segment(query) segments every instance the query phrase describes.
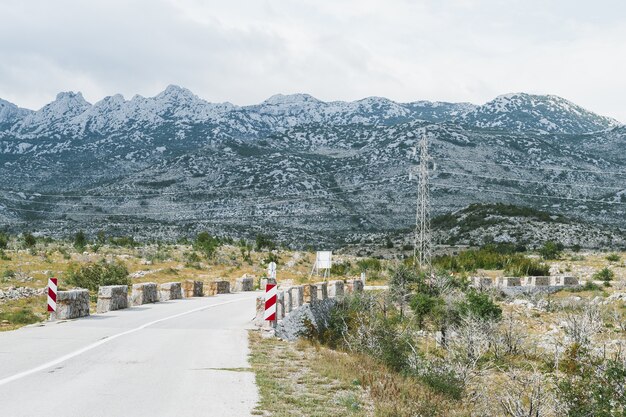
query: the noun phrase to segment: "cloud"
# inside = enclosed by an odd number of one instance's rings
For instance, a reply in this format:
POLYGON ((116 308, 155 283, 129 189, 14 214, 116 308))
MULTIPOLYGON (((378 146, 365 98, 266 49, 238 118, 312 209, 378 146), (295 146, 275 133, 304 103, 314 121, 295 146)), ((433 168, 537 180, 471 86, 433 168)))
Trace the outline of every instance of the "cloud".
POLYGON ((263 0, 245 1, 155 0, 27 1, 10 0, 0 3, 0 96, 25 107, 37 108, 49 101, 61 90, 81 90, 90 102, 120 92, 128 98, 136 93, 153 96, 169 84, 182 84, 207 100, 249 104, 259 102, 275 93, 307 92, 325 100, 341 99, 350 100, 378 94, 401 102, 421 99, 484 102, 499 94, 517 91, 559 94, 592 110, 626 121, 626 81, 621 73, 626 63, 622 45, 626 39, 626 6, 616 0, 589 2, 522 0, 501 1, 495 0, 392 0, 384 2, 372 0, 263 0))

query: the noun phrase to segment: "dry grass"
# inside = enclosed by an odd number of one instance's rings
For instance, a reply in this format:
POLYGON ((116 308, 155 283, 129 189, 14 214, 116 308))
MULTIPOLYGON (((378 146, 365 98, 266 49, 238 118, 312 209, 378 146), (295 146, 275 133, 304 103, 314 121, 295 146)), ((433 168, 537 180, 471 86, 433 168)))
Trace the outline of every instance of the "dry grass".
POLYGON ((291 343, 272 338, 263 338, 259 332, 251 331, 250 336, 251 355, 249 360, 256 375, 256 380, 260 393, 260 401, 254 413, 258 415, 282 417, 311 417, 374 416, 371 402, 363 388, 353 380, 346 380, 322 374, 317 367, 318 362, 325 360, 312 346, 305 343, 291 343))

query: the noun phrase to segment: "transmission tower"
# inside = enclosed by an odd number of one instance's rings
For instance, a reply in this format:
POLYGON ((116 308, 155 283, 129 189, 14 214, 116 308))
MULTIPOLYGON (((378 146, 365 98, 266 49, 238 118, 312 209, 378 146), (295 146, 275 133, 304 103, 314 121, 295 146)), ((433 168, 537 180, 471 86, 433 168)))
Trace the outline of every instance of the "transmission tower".
POLYGON ((432 240, 430 220, 430 201, 429 172, 431 161, 428 151, 428 140, 425 134, 420 141, 419 149, 420 147, 418 185, 416 219, 416 225, 414 243, 414 260, 421 269, 430 272, 432 269, 431 257, 432 259, 432 240))

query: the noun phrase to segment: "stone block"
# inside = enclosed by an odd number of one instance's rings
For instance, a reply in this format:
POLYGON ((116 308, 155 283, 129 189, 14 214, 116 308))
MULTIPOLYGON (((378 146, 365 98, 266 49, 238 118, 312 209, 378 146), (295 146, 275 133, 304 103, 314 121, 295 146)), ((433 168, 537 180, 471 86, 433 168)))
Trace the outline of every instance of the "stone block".
POLYGON ((307 284, 303 285, 303 293, 304 303, 313 303, 318 300, 317 299, 317 286, 314 284, 307 284))
POLYGON ((181 283, 182 291, 184 298, 199 297, 203 296, 203 281, 187 280, 181 283))
POLYGON ((292 311, 293 307, 292 294, 291 287, 284 290, 284 301, 285 315, 289 314, 292 311))
POLYGON ((474 277, 473 279, 473 283, 476 288, 487 288, 492 286, 493 282, 491 278, 487 277, 474 277))
POLYGON ((128 285, 114 285, 112 286, 100 286, 98 290, 98 294, 96 310, 97 313, 103 313, 120 309, 124 309, 128 307, 128 285))
POLYGON ((229 281, 221 280, 216 280, 209 283, 209 288, 208 295, 211 295, 226 294, 230 293, 230 283, 229 281))
POLYGON ((170 282, 168 283, 164 283, 159 285, 159 300, 164 301, 173 300, 182 298, 182 288, 180 282, 170 282))
POLYGON ((317 300, 324 300, 328 298, 328 289, 327 291, 328 286, 326 282, 322 282, 324 283, 319 283, 315 284, 317 287, 317 300))
POLYGON ((330 281, 328 284, 327 291, 329 299, 330 298, 339 298, 343 297, 344 293, 344 282, 340 280, 336 280, 338 281, 330 281))
POLYGON ((344 286, 344 293, 347 294, 352 294, 354 291, 354 280, 346 280, 344 286))
POLYGON ((158 301, 157 283, 140 283, 132 285, 131 300, 130 305, 135 306, 150 303, 154 303, 158 301))
POLYGON ((237 278, 235 283, 234 290, 236 292, 254 291, 254 278, 252 277, 244 276, 240 278, 237 278))
POLYGON ((353 282, 353 291, 356 292, 363 292, 364 290, 364 285, 363 281, 359 279, 355 279, 353 282))
POLYGON ((549 276, 531 276, 533 277, 528 277, 527 284, 525 285, 534 286, 549 286, 551 281, 549 276))
POLYGON ((58 291, 57 296, 57 303, 56 312, 52 314, 52 318, 60 320, 77 318, 87 316, 90 314, 89 310, 90 304, 89 291, 85 289, 75 289, 77 290, 63 291, 58 291))
POLYGON ((285 292, 283 291, 278 291, 277 293, 276 310, 276 319, 278 320, 282 320, 285 316, 286 315, 285 310, 285 292))
POLYGON ((291 296, 292 307, 292 311, 300 307, 304 304, 304 287, 302 286, 294 286, 289 289, 291 296))
POLYGON ((260 282, 260 290, 264 292, 266 291, 266 284, 270 283, 271 284, 277 284, 277 283, 276 279, 272 278, 262 278, 260 282))
POLYGON ((496 285, 500 287, 504 287, 521 286, 521 279, 518 277, 500 277, 496 278, 496 285))

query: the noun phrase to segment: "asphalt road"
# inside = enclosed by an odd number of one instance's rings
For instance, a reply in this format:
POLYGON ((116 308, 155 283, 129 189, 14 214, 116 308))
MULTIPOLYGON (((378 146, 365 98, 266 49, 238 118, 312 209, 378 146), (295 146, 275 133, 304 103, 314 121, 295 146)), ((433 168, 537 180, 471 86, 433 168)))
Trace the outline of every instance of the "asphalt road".
POLYGON ((247 329, 251 328, 257 293, 242 293, 178 300, 131 308, 64 322, 57 322, 0 333, 0 417, 27 417, 50 416, 77 417, 122 416, 239 417, 249 416, 258 398, 253 373, 249 371, 247 329))

